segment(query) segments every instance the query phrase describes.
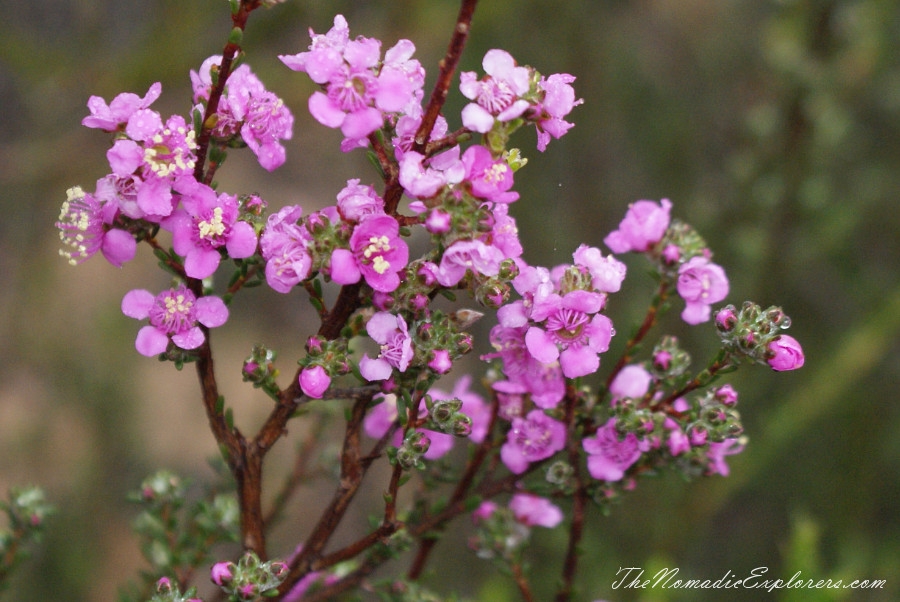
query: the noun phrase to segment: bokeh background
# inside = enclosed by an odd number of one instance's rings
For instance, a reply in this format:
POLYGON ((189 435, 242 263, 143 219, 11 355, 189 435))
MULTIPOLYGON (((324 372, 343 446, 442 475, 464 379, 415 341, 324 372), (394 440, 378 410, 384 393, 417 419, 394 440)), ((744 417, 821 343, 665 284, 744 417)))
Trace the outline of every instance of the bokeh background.
MULTIPOLYGON (((537 154, 532 131, 517 140, 531 162, 515 178, 523 199, 513 207, 529 262, 549 265, 567 260, 579 241, 599 246, 633 200, 669 197, 676 214, 703 233, 731 278, 730 303, 780 304, 795 321, 791 331, 807 350, 804 370, 781 375, 756 366, 733 375, 751 445, 730 461, 732 475, 686 483, 674 473, 645 481, 606 517, 592 510, 579 586, 581 600, 723 600, 725 592, 627 591, 610 589, 619 567, 678 567, 684 577, 713 579, 763 566, 776 578, 887 579, 884 591, 729 592, 728 600, 893 600, 900 596, 900 215, 900 5, 892 0, 482 0, 461 67, 476 70, 486 49, 500 46, 544 73, 570 72, 585 103, 574 111, 575 129, 537 154)), ((54 223, 67 188, 78 183, 89 189, 106 171, 107 136, 80 126, 88 96, 145 91, 154 80, 163 82, 163 96, 153 107, 165 114, 188 112, 190 70, 221 49, 231 23, 222 0, 0 0, 0 276, 0 487, 41 484, 57 507, 42 544, 14 579, 5 600, 110 601, 144 564, 129 526, 137 511, 125 496, 158 467, 169 467, 201 484, 215 479, 205 460, 215 454, 190 368, 182 372, 134 353, 132 341, 139 325, 119 313, 119 300, 130 288, 165 286, 148 253, 117 271, 98 258, 74 269, 59 257, 54 223)), ((253 14, 244 40, 249 61, 257 75, 293 109, 297 120, 286 166, 269 176, 246 154, 234 153, 218 178, 224 190, 259 193, 275 207, 298 202, 311 209, 331 203, 348 178, 376 179, 362 153, 340 154, 339 135, 314 123, 304 111, 311 83, 283 67, 275 55, 297 53, 308 45, 307 27, 324 33, 336 11, 346 15, 353 35, 412 40, 431 77, 446 45, 458 5, 450 0, 293 1, 253 14)), ((287 374, 313 324, 300 299, 258 290, 236 305, 234 319, 217 334, 219 378, 246 432, 268 409, 268 399, 242 386, 237 371, 251 344, 260 340, 280 349, 287 374)), ((448 543, 427 583, 446 594, 453 583, 470 600, 517 600, 509 580, 469 552, 448 543)), ((562 558, 562 532, 535 533, 530 573, 540 600, 552 595, 562 558)), ((641 318, 650 284, 640 283, 641 263, 632 261, 629 287, 610 303, 620 334, 641 318)), ((716 338, 711 326, 684 329, 673 312, 664 326, 685 339, 698 361, 712 353, 716 338)), ((276 482, 304 434, 300 428, 281 443, 269 473, 276 482)), ((288 511, 308 515, 331 488, 323 479, 324 495, 304 488, 288 511)), ((272 538, 283 553, 291 548, 304 524, 293 518, 272 538)), ((458 126, 459 98, 449 103, 451 127, 458 126)))

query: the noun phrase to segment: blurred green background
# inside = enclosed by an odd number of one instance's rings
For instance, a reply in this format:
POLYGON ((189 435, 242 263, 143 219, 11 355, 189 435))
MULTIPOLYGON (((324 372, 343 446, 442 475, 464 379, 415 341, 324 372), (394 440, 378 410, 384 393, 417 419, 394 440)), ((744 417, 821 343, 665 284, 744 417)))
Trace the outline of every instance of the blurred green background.
MULTIPOLYGON (((515 178, 523 199, 513 207, 529 262, 549 265, 567 260, 580 241, 599 246, 633 199, 670 197, 675 215, 693 224, 707 239, 731 279, 730 303, 780 304, 795 321, 791 332, 806 348, 806 367, 783 375, 755 366, 733 375, 751 445, 730 461, 733 474, 685 484, 676 474, 645 481, 605 518, 592 509, 578 600, 891 600, 900 598, 900 269, 900 5, 894 0, 566 0, 482 0, 461 67, 476 70, 486 49, 500 47, 544 73, 569 72, 584 103, 571 116, 577 127, 539 154, 531 131, 516 140, 531 162, 515 178), (881 591, 697 592, 612 590, 616 571, 621 567, 678 567, 683 577, 712 579, 765 566, 772 577, 888 580, 881 591)), ((129 526, 136 511, 124 498, 158 467, 169 467, 204 483, 214 477, 204 461, 216 451, 196 395, 196 378, 133 352, 137 323, 121 315, 118 301, 131 287, 158 289, 166 283, 144 248, 139 259, 118 271, 99 258, 73 269, 58 257, 54 222, 68 186, 92 187, 106 172, 107 136, 79 126, 90 94, 110 99, 122 90, 143 94, 154 80, 164 84, 157 111, 187 113, 190 70, 221 49, 231 23, 222 0, 0 0, 4 23, 0 53, 0 489, 32 483, 43 486, 60 511, 49 521, 46 538, 4 596, 8 600, 107 601, 144 566, 129 526)), ((451 0, 291 1, 253 14, 244 40, 249 62, 259 77, 293 109, 297 122, 286 165, 270 177, 247 154, 234 153, 218 178, 224 190, 259 193, 274 206, 300 202, 308 210, 331 203, 348 178, 376 179, 362 152, 341 155, 338 135, 314 123, 304 110, 313 86, 275 58, 307 48, 307 27, 326 32, 336 11, 346 15, 353 35, 413 40, 432 81, 458 8, 451 0)), ((257 290, 235 306, 235 317, 217 338, 219 375, 246 433, 268 409, 268 400, 240 385, 239 364, 257 339, 280 349, 288 373, 312 327, 311 316, 299 299, 257 290)), ((517 600, 507 579, 449 541, 428 582, 441 592, 454 583, 472 600, 517 600)), ((562 562, 563 532, 536 533, 530 574, 540 599, 549 599, 562 562)), ((642 314, 649 285, 639 281, 644 266, 631 261, 632 279, 610 306, 622 340, 642 314)), ((699 362, 713 352, 713 327, 683 328, 674 312, 664 326, 685 339, 699 362)), ((303 525, 291 523, 273 537, 276 554, 289 551, 303 525)), ((318 496, 310 489, 289 510, 313 515, 318 496)), ((286 463, 303 434, 292 433, 279 449, 286 463)), ((457 97, 448 105, 451 127, 459 126, 457 97)))

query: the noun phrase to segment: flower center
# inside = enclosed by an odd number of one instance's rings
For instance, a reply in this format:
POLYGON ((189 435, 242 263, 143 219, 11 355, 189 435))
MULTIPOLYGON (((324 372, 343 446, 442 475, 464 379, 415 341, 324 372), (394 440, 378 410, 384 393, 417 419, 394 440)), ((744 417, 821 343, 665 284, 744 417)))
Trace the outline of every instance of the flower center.
POLYGON ((224 223, 223 214, 223 209, 220 207, 216 207, 211 211, 211 216, 206 219, 201 219, 197 224, 199 238, 207 242, 214 247, 220 247, 224 242, 223 238, 228 226, 224 223))
POLYGON ((194 304, 197 298, 186 287, 182 286, 178 288, 166 291, 157 296, 149 316, 151 324, 171 335, 184 332, 192 328, 196 320, 194 304))
POLYGON ((585 324, 588 322, 588 316, 583 312, 571 309, 561 309, 548 318, 546 324, 547 330, 554 335, 558 342, 565 343, 570 343, 575 342, 582 338, 585 324))
POLYGON ((361 71, 354 73, 337 73, 332 79, 327 93, 330 99, 345 112, 357 112, 367 107, 377 86, 377 81, 369 72, 361 71))
POLYGON ((483 171, 482 176, 483 180, 489 183, 494 184, 502 182, 506 176, 510 168, 504 163, 498 162, 483 171))
POLYGON ((514 438, 517 444, 527 456, 539 454, 545 450, 550 443, 551 437, 549 430, 531 422, 527 422, 519 428, 515 429, 514 438))
POLYGON ((477 97, 477 103, 494 115, 498 114, 507 108, 514 102, 516 95, 510 87, 508 83, 502 80, 491 78, 481 83, 479 93, 477 97))
POLYGON ((144 149, 144 160, 152 172, 161 177, 165 178, 177 173, 182 173, 194 168, 195 162, 192 151, 197 147, 194 130, 188 131, 183 127, 179 127, 174 131, 167 127, 160 133, 155 134, 151 139, 152 145, 144 149))
POLYGON ((363 250, 362 255, 364 260, 372 265, 372 268, 379 274, 385 274, 390 268, 390 262, 383 257, 383 254, 391 251, 390 240, 385 234, 380 236, 373 236, 369 238, 369 243, 363 250))

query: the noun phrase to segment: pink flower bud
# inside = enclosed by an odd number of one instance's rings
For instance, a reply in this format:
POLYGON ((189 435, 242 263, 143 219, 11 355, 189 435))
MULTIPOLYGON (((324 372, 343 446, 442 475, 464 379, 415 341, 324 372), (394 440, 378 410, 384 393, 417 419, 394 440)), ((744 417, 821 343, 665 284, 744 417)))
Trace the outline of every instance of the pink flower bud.
POLYGON ((229 584, 233 578, 233 574, 231 569, 232 563, 228 562, 220 562, 213 565, 211 569, 211 580, 217 585, 221 586, 229 584))
POLYGON ((768 350, 771 355, 767 361, 772 368, 777 371, 786 371, 798 369, 803 366, 805 359, 802 349, 798 341, 792 337, 787 335, 781 335, 768 344, 768 350))
POLYGON ((321 398, 331 383, 331 378, 325 369, 322 366, 316 365, 305 368, 301 373, 299 379, 299 383, 302 390, 307 396, 317 399, 321 398))

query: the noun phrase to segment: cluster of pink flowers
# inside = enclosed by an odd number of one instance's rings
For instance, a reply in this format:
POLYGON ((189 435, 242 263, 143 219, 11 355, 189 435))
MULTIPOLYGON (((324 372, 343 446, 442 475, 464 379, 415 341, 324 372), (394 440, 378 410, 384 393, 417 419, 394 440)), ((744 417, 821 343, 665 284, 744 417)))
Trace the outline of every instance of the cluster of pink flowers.
MULTIPOLYGON (((255 154, 261 166, 270 171, 284 164, 286 152, 280 141, 291 139, 293 131, 293 116, 281 99, 267 89, 247 65, 243 64, 237 67, 228 79, 226 88, 217 106, 212 136, 224 145, 239 137, 255 154)), ((218 72, 222 61, 222 56, 212 56, 204 61, 199 72, 190 71, 194 94, 193 98, 201 112, 208 101, 214 78, 213 74, 218 72)))
POLYGON ((381 41, 363 37, 350 40, 347 20, 341 15, 336 15, 332 29, 325 34, 316 34, 310 29, 312 43, 308 51, 279 57, 291 70, 307 73, 314 82, 323 86, 325 90, 314 92, 309 101, 309 110, 314 118, 327 127, 340 128, 345 137, 342 148, 348 150, 367 145, 366 138, 383 126, 386 114, 402 114, 417 116, 421 113, 420 103, 423 96, 425 73, 419 62, 411 58, 416 48, 409 40, 401 40, 386 52, 383 61, 380 55, 381 41))
MULTIPOLYGON (((194 173, 199 135, 179 115, 164 119, 149 108, 162 91, 155 83, 144 97, 122 93, 109 103, 92 96, 84 125, 115 134, 108 156, 111 173, 98 181, 94 194, 71 188, 58 223, 66 257, 76 265, 100 251, 116 267, 135 257, 137 242, 146 240, 182 282, 158 294, 138 288, 125 294, 120 307, 126 316, 150 322, 138 331, 134 347, 145 356, 187 357, 206 343, 207 330, 227 322, 230 295, 251 277, 284 295, 303 287, 324 307, 319 279, 350 287, 358 302, 344 332, 367 338, 355 359, 347 337, 311 336, 295 383, 309 399, 326 397, 335 378, 353 372, 380 393, 364 419, 364 431, 374 439, 391 438, 396 463, 405 470, 446 455, 458 437, 487 448, 496 444, 499 461, 521 481, 506 510, 520 526, 556 526, 563 518, 558 506, 528 490, 525 476, 539 465, 580 454, 598 494, 629 487, 635 473, 675 459, 709 473, 728 474, 725 457, 742 451, 735 391, 727 384, 700 396, 668 392, 690 362, 672 337, 663 339, 645 364, 623 357, 600 395, 586 394, 617 331, 606 312, 609 297, 621 290, 628 269, 616 255, 639 252, 651 260, 661 281, 655 313, 673 291, 685 302, 680 317, 691 326, 710 321, 712 306, 729 295, 729 279, 697 234, 671 218, 671 201, 637 200, 604 242, 613 255, 583 244, 574 250, 571 262, 550 268, 527 264, 511 209, 520 196, 514 189, 514 172, 525 163, 516 152, 495 147, 523 123, 536 126, 538 151, 573 127, 565 118, 579 104, 568 73, 545 77, 501 50, 488 50, 482 64, 486 75, 462 72, 459 89, 469 101, 461 113, 462 130, 448 136, 448 122, 441 116, 430 134, 440 152, 413 150, 412 137, 422 123, 424 74, 409 40, 401 40, 382 55, 379 40, 350 36, 346 20, 339 14, 327 34, 314 34, 308 51, 279 57, 290 70, 305 72, 320 87, 308 100, 314 119, 343 133, 342 151, 374 145, 396 198, 350 178, 331 205, 305 216, 300 205, 287 205, 265 217, 262 199, 219 192, 194 173), (448 313, 433 299, 468 292, 483 308, 496 309, 497 323, 490 331, 490 403, 469 389, 471 378, 460 378, 450 394, 430 386, 473 346, 466 329, 475 311, 448 313), (240 275, 223 299, 209 292, 223 261, 234 260, 240 275), (406 240, 419 227, 432 246, 415 259, 406 240), (483 135, 479 142, 462 149, 459 133, 483 135), (154 239, 160 230, 171 235, 172 253, 154 239), (410 199, 401 213, 395 206, 401 191, 410 199), (488 436, 491 424, 502 431, 501 438, 488 436)), ((271 171, 286 161, 283 141, 292 137, 293 116, 244 64, 228 77, 214 114, 203 123, 217 152, 233 146, 248 146, 264 168, 271 171)), ((803 366, 803 351, 796 340, 779 332, 790 323, 778 307, 764 311, 749 303, 740 312, 731 305, 717 312, 715 322, 728 356, 721 370, 741 354, 783 372, 803 366)), ((207 110, 223 59, 214 55, 192 74, 194 113, 207 110)), ((212 581, 244 600, 260 593, 233 562, 213 566, 212 581)), ((268 350, 245 364, 245 377, 278 392, 268 350)), ((474 516, 487 521, 499 506, 486 501, 474 516)), ((272 575, 287 568, 271 565, 272 575)))

